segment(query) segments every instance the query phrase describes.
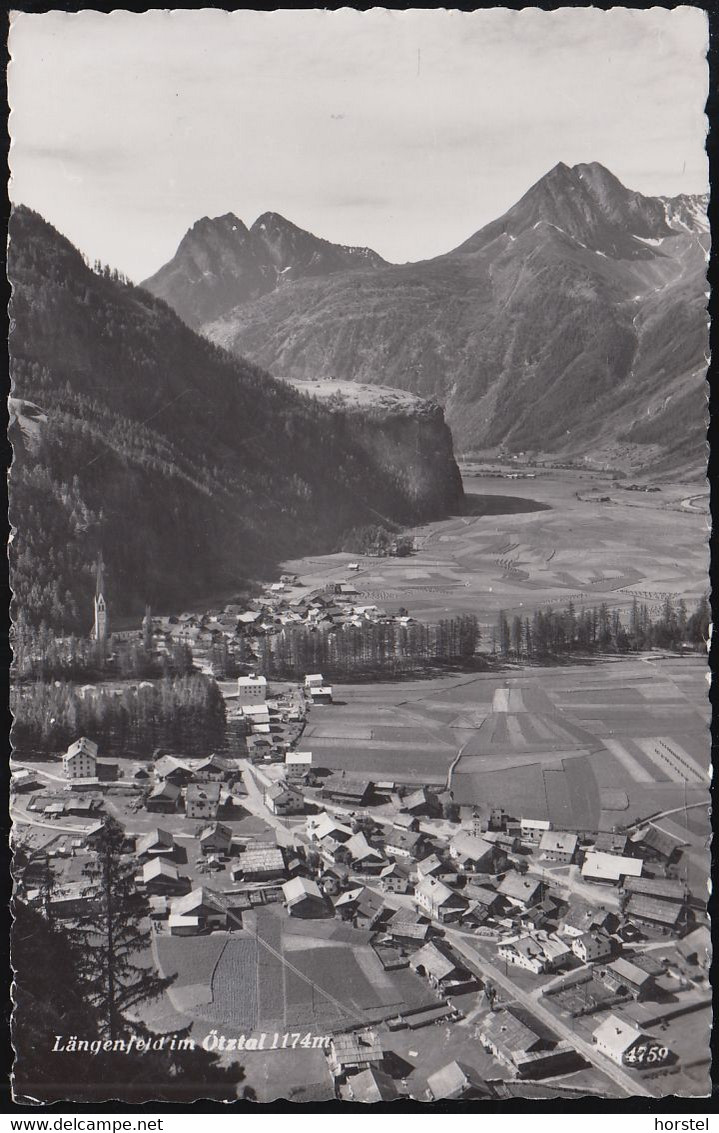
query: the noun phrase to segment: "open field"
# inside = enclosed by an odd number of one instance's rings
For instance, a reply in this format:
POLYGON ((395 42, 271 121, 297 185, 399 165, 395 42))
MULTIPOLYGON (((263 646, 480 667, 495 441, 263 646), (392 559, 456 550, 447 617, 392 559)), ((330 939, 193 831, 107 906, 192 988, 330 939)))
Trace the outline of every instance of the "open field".
POLYGON ((307 587, 347 578, 347 563, 358 560, 361 570, 350 575, 365 601, 390 607, 405 606, 413 616, 429 621, 462 613, 476 613, 485 630, 496 623, 497 612, 529 614, 538 606, 607 603, 610 607, 628 609, 635 595, 658 613, 665 594, 684 597, 690 607, 707 588, 706 512, 681 507, 692 486, 663 486, 661 492, 649 495, 615 489, 609 479, 596 474, 554 471, 527 482, 466 475, 467 513, 414 529, 417 553, 408 559, 380 558, 350 554, 309 557, 285 563, 286 569, 298 574, 307 587))

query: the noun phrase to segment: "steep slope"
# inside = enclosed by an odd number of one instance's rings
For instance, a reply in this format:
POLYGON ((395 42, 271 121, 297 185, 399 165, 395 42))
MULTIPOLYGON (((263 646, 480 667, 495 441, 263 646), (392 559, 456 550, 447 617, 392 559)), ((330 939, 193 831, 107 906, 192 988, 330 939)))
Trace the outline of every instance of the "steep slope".
POLYGON ((102 547, 117 614, 140 611, 147 600, 167 610, 211 589, 241 586, 242 578, 271 564, 277 557, 314 548, 332 550, 344 530, 382 517, 394 524, 439 514, 461 503, 461 483, 441 409, 421 404, 416 407, 417 435, 403 441, 422 475, 398 462, 396 424, 391 413, 373 415, 327 407, 244 361, 233 358, 190 330, 167 306, 144 291, 90 270, 77 250, 38 215, 22 207, 15 210, 10 221, 9 275, 13 286, 11 348, 14 407, 15 460, 11 478, 11 520, 18 530, 12 546, 13 587, 18 605, 36 621, 45 618, 57 628, 87 630, 93 556, 102 547))
POLYGON ((188 325, 197 329, 202 323, 221 316, 237 305, 269 293, 286 284, 302 278, 320 277, 347 270, 370 270, 385 266, 385 261, 371 249, 336 245, 303 230, 276 213, 268 212, 259 217, 250 229, 232 213, 216 218, 202 218, 184 236, 173 259, 141 285, 153 294, 167 301, 188 325))
POLYGON ((303 282, 243 305, 202 328, 213 341, 256 360, 274 372, 299 377, 328 376, 389 385, 418 392, 443 404, 458 447, 466 453, 505 444, 511 450, 534 450, 582 459, 587 456, 615 467, 656 466, 698 471, 703 467, 704 356, 707 344, 705 279, 708 238, 705 201, 702 197, 653 198, 628 190, 604 166, 593 164, 554 168, 501 218, 489 224, 451 253, 426 262, 303 282), (666 428, 679 402, 683 430, 666 428))

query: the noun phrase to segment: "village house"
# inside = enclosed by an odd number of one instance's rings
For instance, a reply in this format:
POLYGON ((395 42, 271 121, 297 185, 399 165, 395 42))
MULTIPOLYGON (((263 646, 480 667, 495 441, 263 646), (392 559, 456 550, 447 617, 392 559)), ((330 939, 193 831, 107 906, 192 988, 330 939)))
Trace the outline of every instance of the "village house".
POLYGON ((622 886, 623 892, 628 895, 640 895, 683 905, 686 899, 686 887, 682 881, 673 879, 640 877, 625 877, 622 886))
POLYGON ((568 1043, 551 1043, 544 1039, 527 1024, 518 1018, 509 1009, 501 1009, 487 1015, 480 1023, 478 1029, 480 1041, 491 1054, 514 1074, 523 1078, 533 1078, 565 1072, 576 1064, 576 1054, 568 1043))
MULTIPOLYGON (((631 1054, 638 1046, 647 1046, 652 1043, 652 1039, 633 1024, 615 1014, 610 1014, 593 1032, 592 1040, 599 1052, 619 1065, 633 1065, 631 1054)), ((662 1043, 665 1052, 664 1056, 655 1055, 652 1065, 660 1065, 668 1059, 669 1053, 664 1043, 662 1043)))
POLYGON ((188 764, 171 755, 163 755, 155 761, 153 770, 155 777, 158 781, 167 781, 183 788, 193 780, 193 771, 188 764))
POLYGON ((689 964, 695 965, 708 973, 712 962, 711 935, 708 926, 702 924, 677 942, 677 947, 679 952, 689 964))
POLYGON ((174 899, 171 905, 168 926, 171 934, 180 936, 195 935, 219 929, 225 929, 228 924, 228 909, 223 899, 203 886, 199 886, 185 896, 174 899))
POLYGON ((215 820, 220 806, 221 790, 220 784, 208 782, 203 784, 192 783, 186 788, 185 813, 188 818, 215 820))
POLYGON ((228 760, 216 754, 212 754, 194 767, 194 779, 198 782, 216 782, 227 781, 237 774, 237 767, 228 760))
POLYGON ((460 915, 466 910, 468 903, 466 899, 439 880, 430 876, 425 876, 418 883, 415 888, 414 900, 419 909, 428 916, 444 923, 459 919, 460 915))
POLYGON ((572 938, 585 932, 601 930, 609 934, 616 932, 620 924, 619 916, 614 912, 600 905, 596 906, 590 905, 578 898, 572 900, 571 904, 562 917, 560 925, 560 934, 572 938))
POLYGON ((556 936, 538 931, 504 941, 498 946, 497 953, 499 958, 509 964, 537 974, 557 968, 570 954, 570 948, 556 936))
POLYGON ((417 867, 417 873, 420 878, 427 876, 439 877, 452 871, 443 863, 436 853, 434 853, 418 862, 417 867))
POLYGON ((430 941, 412 955, 409 962, 412 969, 428 980, 432 987, 446 995, 458 992, 474 980, 467 970, 458 960, 452 949, 443 941, 430 941))
POLYGON ((97 897, 90 891, 87 882, 78 881, 60 887, 53 892, 48 901, 50 916, 60 919, 69 919, 84 918, 92 916, 97 912, 99 905, 97 897))
POLYGON ((543 833, 539 845, 539 851, 547 860, 564 864, 571 864, 575 859, 578 842, 578 835, 563 831, 548 830, 543 833))
POLYGON ((250 882, 278 880, 286 878, 286 867, 284 858, 281 848, 274 846, 260 848, 254 847, 248 848, 239 854, 236 866, 232 869, 231 874, 233 881, 242 880, 250 882))
POLYGON ((153 813, 176 813, 182 801, 180 787, 168 780, 157 783, 148 796, 145 803, 146 811, 153 813))
POLYGON ((509 903, 521 909, 527 909, 543 899, 543 882, 529 876, 514 872, 509 872, 503 879, 498 887, 499 894, 507 899, 509 903))
POLYGON ((173 858, 177 855, 178 847, 171 833, 159 828, 154 828, 141 837, 136 843, 135 854, 139 860, 147 860, 153 857, 162 856, 173 858))
POLYGON ((493 1092, 474 1069, 459 1061, 452 1061, 428 1077, 427 1081, 428 1091, 428 1099, 433 1102, 462 1100, 466 1101, 490 1098, 493 1092))
POLYGON ((280 816, 301 814, 305 813, 306 805, 305 797, 299 791, 288 785, 278 783, 267 788, 264 793, 264 803, 272 813, 280 816))
POLYGON ((357 807, 368 805, 372 797, 373 785, 370 781, 356 779, 346 776, 344 772, 330 775, 324 782, 321 789, 322 796, 343 804, 357 807))
POLYGON ((328 903, 314 880, 298 876, 284 883, 282 889, 285 904, 288 915, 305 918, 314 918, 327 916, 329 909, 328 903))
POLYGON ((384 848, 387 855, 402 860, 415 859, 425 854, 431 843, 428 836, 420 832, 403 831, 386 827, 384 848))
POLYGON ((593 932, 584 932, 577 936, 570 937, 570 946, 573 953, 582 963, 587 964, 602 961, 611 957, 615 947, 611 938, 602 932, 595 931, 593 932))
POLYGON ((507 860, 506 856, 498 846, 466 831, 459 831, 450 842, 449 851, 451 856, 462 870, 480 873, 494 874, 506 867, 507 860))
POLYGON ((263 676, 257 676, 253 674, 239 677, 237 683, 237 697, 239 705, 243 707, 263 705, 266 700, 267 696, 267 679, 263 676))
POLYGON ((62 758, 63 772, 66 779, 71 780, 92 779, 96 778, 96 768, 98 756, 98 745, 94 742, 85 737, 81 737, 70 745, 62 758))
POLYGON ((351 829, 332 817, 326 811, 319 814, 308 816, 306 823, 306 831, 308 836, 312 841, 319 842, 326 838, 331 837, 337 841, 346 842, 352 837, 353 833, 351 829))
POLYGON ((599 832, 594 839, 593 844, 594 851, 616 854, 620 856, 624 856, 626 852, 628 840, 628 836, 624 833, 618 832, 599 832))
POLYGON ((230 854, 232 839, 232 830, 221 822, 213 822, 201 829, 199 835, 199 844, 202 854, 230 854))
POLYGON ((436 794, 425 787, 421 787, 402 798, 401 804, 404 811, 417 817, 440 817, 441 809, 438 803, 436 794))
POLYGON ((319 852, 323 861, 330 866, 346 867, 345 870, 350 866, 352 859, 350 850, 347 847, 347 842, 341 842, 331 837, 326 837, 319 843, 319 852))
POLYGON ((401 908, 390 916, 384 929, 387 934, 402 947, 412 946, 416 949, 425 943, 432 937, 434 931, 430 923, 422 916, 417 915, 407 908, 401 908))
POLYGON ((244 705, 241 710, 244 717, 251 730, 252 734, 265 735, 271 734, 270 711, 266 703, 257 705, 244 705))
POLYGON ((468 883, 462 891, 463 896, 469 901, 479 904, 486 909, 488 914, 494 915, 499 914, 506 908, 507 904, 506 900, 497 890, 484 886, 468 883))
MULTIPOLYGON (((324 680, 322 674, 307 674, 304 679, 304 688, 309 691, 313 688, 322 687, 324 684, 324 680)), ((323 607, 326 603, 319 596, 315 598, 315 602, 319 602, 323 607)))
POLYGON ((347 891, 339 896, 334 902, 335 911, 344 919, 351 921, 355 928, 372 931, 382 919, 385 912, 382 898, 365 887, 359 886, 347 891))
POLYGON ((646 998, 653 989, 653 979, 650 973, 639 967, 625 957, 621 956, 601 970, 595 969, 595 976, 612 991, 625 991, 635 999, 640 1000, 646 998))
POLYGON ((648 862, 658 862, 666 865, 676 860, 681 853, 682 841, 677 837, 651 823, 631 837, 631 843, 634 850, 641 854, 642 858, 648 862))
POLYGON ((601 883, 618 884, 624 877, 631 876, 637 877, 642 875, 643 864, 641 859, 621 856, 610 853, 590 851, 585 856, 581 871, 583 880, 593 881, 601 883))
POLYGON ((180 895, 188 892, 191 886, 188 878, 180 875, 177 865, 165 857, 154 857, 144 863, 140 874, 139 881, 148 896, 159 896, 180 895))
POLYGON ((285 762, 284 771, 286 779, 291 782, 298 781, 306 781, 311 774, 313 758, 311 751, 288 751, 285 756, 285 762))
POLYGON ((384 1053, 380 1037, 373 1030, 359 1033, 340 1033, 332 1036, 327 1054, 329 1066, 333 1076, 338 1077, 371 1069, 380 1069, 384 1058, 384 1053))
POLYGON ((378 874, 387 864, 386 860, 380 852, 369 844, 364 832, 357 832, 343 846, 349 852, 353 867, 364 872, 378 874))
POLYGON ((412 888, 408 867, 404 864, 393 861, 384 866, 379 872, 378 879, 382 888, 386 892, 391 892, 403 894, 409 893, 412 888))
POLYGON ((551 829, 551 823, 546 820, 520 818, 520 836, 523 843, 535 844, 539 844, 543 835, 551 829))
POLYGON ((411 814, 400 813, 393 816, 392 821, 392 825, 398 829, 408 832, 417 832, 419 829, 419 820, 411 814))
POLYGON ((350 1099, 358 1104, 373 1104, 395 1102, 401 1095, 392 1078, 382 1071, 372 1067, 350 1077, 348 1081, 348 1094, 350 1099))
POLYGON ((333 690, 331 686, 327 685, 313 686, 308 690, 311 698, 312 704, 316 705, 329 704, 333 703, 333 690))
POLYGON ((646 930, 661 935, 677 935, 680 927, 687 924, 687 915, 683 906, 673 902, 658 899, 640 894, 631 894, 625 909, 625 915, 630 921, 646 930))

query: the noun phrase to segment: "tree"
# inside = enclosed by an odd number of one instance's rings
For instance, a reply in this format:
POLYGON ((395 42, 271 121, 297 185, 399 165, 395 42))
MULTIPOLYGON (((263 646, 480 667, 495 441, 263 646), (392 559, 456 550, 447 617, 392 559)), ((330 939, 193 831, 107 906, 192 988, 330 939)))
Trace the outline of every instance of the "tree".
POLYGON ((93 858, 83 872, 90 882, 90 895, 94 905, 94 912, 82 920, 77 932, 83 955, 80 974, 88 998, 98 1011, 105 1035, 112 1040, 121 1037, 126 1027, 124 1011, 160 996, 171 981, 161 978, 148 968, 136 963, 134 958, 149 948, 151 932, 141 927, 142 919, 149 916, 149 902, 136 886, 134 864, 123 856, 124 831, 115 819, 107 817, 98 836, 93 858))
POLYGON ((448 800, 443 803, 442 809, 443 817, 447 822, 456 823, 460 821, 460 809, 458 804, 452 800, 448 800))

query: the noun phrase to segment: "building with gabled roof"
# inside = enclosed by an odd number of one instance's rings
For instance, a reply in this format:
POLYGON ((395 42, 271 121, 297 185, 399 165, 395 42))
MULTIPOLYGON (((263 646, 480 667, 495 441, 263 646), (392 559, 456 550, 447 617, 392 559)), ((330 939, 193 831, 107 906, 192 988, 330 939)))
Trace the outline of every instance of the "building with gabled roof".
POLYGON ((682 905, 641 894, 631 894, 625 910, 626 917, 632 921, 649 927, 664 934, 677 930, 679 925, 686 922, 686 914, 682 905))
POLYGON ((186 893, 190 888, 189 879, 180 875, 177 865, 172 861, 164 857, 154 857, 144 863, 140 877, 140 882, 148 895, 159 896, 176 895, 186 893))
POLYGON ((593 963, 608 959, 613 955, 614 945, 610 937, 601 931, 588 931, 570 938, 570 946, 573 953, 583 963, 593 963))
POLYGON ((452 839, 449 846, 450 855, 462 869, 485 873, 496 873, 506 865, 507 857, 498 845, 461 829, 452 839))
POLYGON ((251 706, 263 704, 266 700, 267 696, 267 679, 263 676, 256 676, 254 673, 247 676, 242 676, 238 678, 237 685, 238 703, 242 706, 251 706))
POLYGON ((670 833, 649 822, 647 827, 633 835, 631 840, 634 846, 639 848, 643 856, 648 860, 662 861, 666 863, 675 859, 685 843, 670 833))
POLYGON ((350 855, 353 865, 365 871, 377 873, 387 865, 386 860, 380 852, 369 844, 363 831, 359 831, 343 844, 350 855))
POLYGON ((340 842, 346 842, 352 837, 353 833, 349 827, 341 823, 326 812, 322 812, 317 815, 311 815, 306 822, 306 830, 309 838, 314 841, 321 841, 325 838, 331 837, 340 842))
POLYGON ((374 1065, 358 1074, 352 1075, 348 1081, 348 1092, 352 1100, 359 1104, 373 1104, 393 1102, 399 1098, 400 1094, 392 1078, 374 1065))
POLYGON ((169 781, 179 786, 185 786, 193 780, 193 771, 189 764, 167 753, 156 760, 153 767, 154 775, 157 780, 169 781))
POLYGON ((217 818, 221 796, 221 787, 219 783, 214 782, 196 783, 192 782, 186 789, 185 806, 185 813, 188 818, 207 819, 213 820, 217 818))
POLYGON ((199 886, 185 896, 177 898, 171 904, 168 925, 171 935, 196 935, 209 931, 226 928, 228 921, 228 908, 224 900, 217 894, 203 886, 199 886))
POLYGON ((619 1065, 626 1066, 641 1065, 634 1052, 641 1046, 646 1049, 653 1045, 655 1049, 652 1065, 657 1066, 664 1064, 671 1055, 664 1042, 657 1043, 648 1035, 619 1015, 612 1013, 594 1030, 592 1038, 599 1052, 619 1065))
POLYGON ((448 993, 467 983, 471 977, 467 970, 458 960, 452 949, 446 943, 432 940, 426 943, 410 957, 410 967, 420 975, 425 977, 435 989, 448 993))
POLYGON ((289 784, 277 783, 267 788, 264 793, 264 803, 272 813, 279 815, 303 814, 306 809, 306 801, 303 795, 289 784))
POLYGON ((468 903, 466 899, 439 880, 431 876, 424 876, 418 883, 415 888, 414 900, 420 910, 431 918, 444 922, 458 919, 462 912, 466 910, 468 903))
POLYGON ((291 879, 283 884, 282 889, 287 911, 290 916, 305 917, 316 917, 327 916, 329 911, 328 904, 323 894, 315 882, 311 879, 299 876, 291 879))
POLYGON ((159 828, 154 828, 141 837, 136 844, 135 853, 138 858, 152 857, 160 855, 173 856, 177 851, 177 845, 172 834, 159 828))
POLYGON ((491 1089, 475 1070, 464 1063, 455 1060, 449 1063, 428 1077, 427 1082, 430 1100, 437 1101, 467 1100, 492 1097, 491 1089))
POLYGON ((338 1033, 331 1037, 329 1051, 327 1055, 330 1068, 334 1076, 338 1077, 351 1072, 357 1072, 381 1067, 384 1057, 384 1051, 380 1037, 374 1030, 356 1033, 338 1033))
POLYGON ((690 963, 695 964, 708 971, 711 965, 712 954, 710 929, 707 925, 701 925, 678 941, 677 947, 681 955, 690 963))
POLYGON ((683 881, 663 878, 635 877, 625 877, 622 887, 625 893, 630 895, 637 894, 661 900, 682 904, 686 899, 686 888, 683 881))
POLYGON ((181 802, 181 791, 179 786, 168 780, 157 783, 147 798, 145 804, 146 811, 153 813, 176 813, 181 802))
POLYGON ((204 854, 214 853, 229 854, 232 842, 232 831, 228 826, 220 822, 212 822, 200 830, 199 837, 200 850, 204 854))
POLYGON ((543 888, 542 882, 535 878, 512 871, 507 873, 499 885, 497 890, 500 895, 504 897, 512 904, 524 908, 528 908, 542 900, 543 888))
POLYGON ((216 781, 226 781, 238 772, 236 766, 228 760, 214 753, 194 766, 194 777, 197 782, 216 781))
POLYGON ((539 851, 546 859, 564 864, 569 864, 574 861, 577 852, 578 838, 576 834, 564 831, 547 830, 542 834, 539 845, 539 851))
POLYGON ((232 869, 231 875, 234 880, 261 881, 282 879, 286 877, 286 866, 283 851, 278 847, 274 845, 265 847, 251 846, 238 855, 236 864, 232 869))
POLYGON ((285 775, 288 780, 304 780, 312 773, 313 756, 311 751, 288 751, 285 755, 284 765, 285 769, 285 775))
POLYGON ((97 773, 98 745, 93 741, 83 736, 70 745, 62 758, 63 770, 66 779, 71 780, 94 779, 97 773))
POLYGON ((629 876, 641 876, 643 865, 642 859, 615 855, 617 854, 594 851, 589 851, 586 855, 581 871, 584 880, 616 884, 623 878, 629 876))
POLYGON ((621 956, 606 966, 599 975, 600 981, 613 990, 625 989, 636 999, 644 998, 653 987, 653 978, 650 973, 634 964, 625 957, 621 956))
POLYGON ((620 832, 599 832, 594 839, 594 850, 603 852, 617 854, 621 856, 625 855, 628 841, 628 834, 620 832))

